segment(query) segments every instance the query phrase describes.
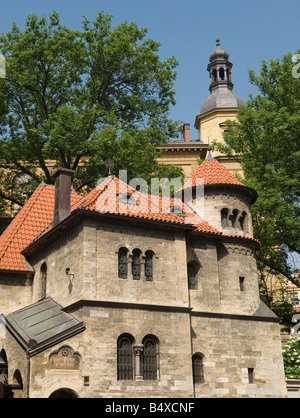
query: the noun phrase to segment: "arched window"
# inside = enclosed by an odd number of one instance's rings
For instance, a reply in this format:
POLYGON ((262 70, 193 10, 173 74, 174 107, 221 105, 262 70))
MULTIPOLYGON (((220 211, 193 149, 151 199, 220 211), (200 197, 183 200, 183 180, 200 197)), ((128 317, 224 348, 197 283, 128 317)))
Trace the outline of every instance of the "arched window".
POLYGON ((133 348, 134 340, 132 336, 128 334, 124 334, 119 337, 117 344, 118 356, 117 362, 118 372, 118 380, 133 380, 133 348))
POLYGON ((213 82, 216 82, 217 80, 217 72, 215 68, 212 73, 213 77, 213 82))
POLYGON ((237 219, 239 211, 236 209, 234 209, 231 216, 230 217, 232 223, 232 227, 236 227, 237 219))
POLYGON ((143 339, 143 343, 144 349, 143 347, 142 364, 142 375, 144 380, 158 380, 158 339, 154 336, 149 335, 143 339))
POLYGON ((223 228, 228 226, 228 211, 229 213, 228 209, 225 208, 221 210, 221 224, 223 228))
POLYGON ((219 70, 219 72, 220 80, 224 80, 225 78, 225 74, 224 69, 222 66, 219 70))
POLYGON ((134 280, 140 280, 141 270, 140 256, 141 252, 139 250, 135 249, 132 254, 132 275, 134 280))
POLYGON ((196 276, 197 272, 196 265, 195 267, 194 263, 189 263, 187 267, 188 284, 188 288, 191 289, 197 289, 197 281, 196 276))
POLYGON ((153 254, 151 251, 147 251, 145 254, 145 275, 146 281, 153 281, 153 254))
POLYGON ((247 215, 245 211, 244 211, 239 219, 240 226, 242 230, 246 229, 246 217, 247 215))
POLYGON ((4 349, 2 349, 0 353, 0 375, 3 374, 8 374, 8 365, 6 353, 4 349))
POLYGON ((41 299, 46 298, 47 284, 47 264, 44 262, 41 267, 40 271, 41 277, 41 299))
POLYGON ((194 354, 192 358, 193 378, 194 385, 195 384, 199 384, 204 382, 204 376, 203 357, 205 357, 201 354, 194 354))
POLYGON ((128 278, 127 277, 128 270, 127 265, 127 256, 128 250, 125 248, 120 248, 118 254, 118 277, 124 279, 128 278))

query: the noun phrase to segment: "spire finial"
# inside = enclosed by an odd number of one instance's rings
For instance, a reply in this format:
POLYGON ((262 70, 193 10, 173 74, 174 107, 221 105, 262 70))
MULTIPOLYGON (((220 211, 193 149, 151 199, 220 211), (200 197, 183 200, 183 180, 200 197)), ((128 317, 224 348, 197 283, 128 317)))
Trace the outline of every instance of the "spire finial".
POLYGON ((216 45, 218 48, 220 45, 220 39, 217 31, 216 45))
POLYGON ((212 153, 212 149, 209 143, 207 150, 208 152, 208 154, 206 158, 206 160, 214 160, 214 157, 213 159, 212 155, 211 151, 212 153))
POLYGON ((105 165, 108 170, 108 176, 111 176, 112 174, 111 170, 114 168, 114 164, 113 160, 109 159, 105 161, 105 165))

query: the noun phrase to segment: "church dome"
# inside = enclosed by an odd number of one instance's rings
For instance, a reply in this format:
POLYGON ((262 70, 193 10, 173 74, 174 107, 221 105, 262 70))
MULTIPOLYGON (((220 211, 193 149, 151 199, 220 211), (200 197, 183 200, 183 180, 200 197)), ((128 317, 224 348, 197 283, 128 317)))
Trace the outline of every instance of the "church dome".
POLYGON ((217 37, 216 44, 216 49, 210 54, 209 63, 207 69, 210 75, 210 84, 209 88, 211 95, 204 100, 201 106, 200 115, 215 109, 235 108, 246 106, 246 102, 237 96, 232 92, 233 86, 231 78, 231 71, 233 64, 229 60, 229 54, 220 47, 220 39, 217 37))
POLYGON ((216 48, 210 55, 209 61, 212 62, 219 58, 219 59, 223 59, 228 60, 229 58, 229 53, 228 53, 221 48, 220 47, 220 40, 221 39, 217 38, 216 43, 216 48))
POLYGON ((200 110, 200 115, 210 111, 214 109, 225 108, 237 108, 241 107, 246 106, 246 102, 234 94, 231 89, 225 88, 222 89, 220 88, 213 91, 210 96, 205 99, 202 103, 200 110))

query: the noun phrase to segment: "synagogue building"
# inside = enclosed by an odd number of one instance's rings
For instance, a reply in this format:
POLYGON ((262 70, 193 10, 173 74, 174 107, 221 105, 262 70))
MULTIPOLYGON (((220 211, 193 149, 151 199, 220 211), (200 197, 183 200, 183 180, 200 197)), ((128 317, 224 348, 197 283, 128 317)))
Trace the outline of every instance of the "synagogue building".
MULTIPOLYGON (((72 189, 72 171, 61 167, 54 172, 55 186, 41 183, 0 237, 0 397, 31 398, 119 398, 286 397, 286 386, 283 366, 279 319, 259 298, 256 252, 260 244, 253 236, 251 208, 257 197, 256 192, 237 179, 223 160, 209 151, 205 160, 192 171, 186 183, 169 198, 136 190, 115 175, 109 175, 83 198, 72 189)), ((203 103, 195 124, 200 134, 199 141, 207 143, 207 131, 223 132, 225 121, 245 103, 232 93, 230 56, 218 46, 210 57, 209 71, 211 96, 203 103)))

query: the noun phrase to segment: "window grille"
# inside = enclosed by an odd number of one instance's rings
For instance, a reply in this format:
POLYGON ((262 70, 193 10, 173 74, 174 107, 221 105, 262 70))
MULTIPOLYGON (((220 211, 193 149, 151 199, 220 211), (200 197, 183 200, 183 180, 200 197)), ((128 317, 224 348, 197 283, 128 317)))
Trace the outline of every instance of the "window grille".
POLYGON ((157 380, 158 362, 158 356, 157 343, 155 339, 149 337, 144 340, 144 347, 142 359, 142 371, 143 379, 146 380, 157 380))
POLYGON ((118 380, 133 380, 133 347, 132 349, 133 340, 128 336, 121 336, 118 341, 118 380))
POLYGON ((119 278, 121 278, 126 279, 128 270, 127 269, 127 250, 125 249, 120 249, 118 255, 118 274, 119 278))
POLYGON ((140 253, 138 250, 134 250, 133 252, 132 259, 132 275, 134 280, 140 280, 141 269, 140 262, 140 253))
POLYGON ((193 380, 194 384, 204 383, 204 374, 203 359, 201 355, 195 354, 192 359, 193 375, 193 380))
POLYGON ((153 281, 153 255, 151 252, 147 251, 146 253, 145 264, 145 273, 146 281, 153 281))

